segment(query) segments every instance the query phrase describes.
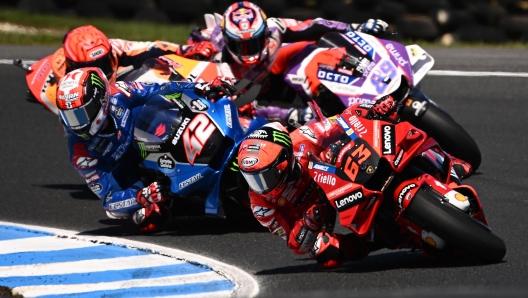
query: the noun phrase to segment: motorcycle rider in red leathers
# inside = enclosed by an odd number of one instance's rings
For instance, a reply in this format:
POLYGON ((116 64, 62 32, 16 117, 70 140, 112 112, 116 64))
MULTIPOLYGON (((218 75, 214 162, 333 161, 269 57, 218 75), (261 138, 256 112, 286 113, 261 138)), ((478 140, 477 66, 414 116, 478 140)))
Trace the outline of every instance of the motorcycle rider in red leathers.
MULTIPOLYGON (((281 18, 268 18, 260 7, 248 1, 241 1, 232 4, 224 13, 222 23, 211 30, 203 30, 201 37, 195 35, 197 40, 210 40, 215 46, 218 53, 213 59, 218 62, 227 63, 232 71, 235 78, 240 80, 244 78, 263 85, 261 93, 257 99, 273 100, 280 100, 285 97, 293 100, 295 94, 292 90, 284 92, 286 85, 282 77, 286 69, 287 61, 304 47, 318 40, 323 34, 336 31, 340 32, 355 30, 374 35, 384 33, 388 26, 384 21, 372 19, 362 24, 347 24, 342 22, 325 20, 320 18, 303 21, 281 18), (282 43, 291 43, 287 45, 282 43)), ((302 124, 312 118, 310 109, 283 109, 273 106, 259 107, 255 102, 240 110, 244 115, 261 116, 267 119, 275 119, 287 124, 289 117, 302 124)))
MULTIPOLYGON (((334 116, 321 121, 312 121, 290 133, 278 123, 270 123, 252 133, 240 145, 238 159, 240 170, 250 187, 249 193, 252 211, 256 219, 272 233, 282 237, 292 251, 298 254, 307 253, 325 268, 335 267, 344 261, 362 259, 370 252, 385 247, 390 247, 383 237, 390 234, 381 227, 377 227, 375 235, 381 235, 380 240, 375 242, 368 242, 364 239, 353 234, 344 235, 332 232, 336 217, 336 210, 327 202, 321 200, 316 184, 308 172, 308 161, 321 160, 329 163, 333 156, 330 145, 336 143, 344 132, 334 116)), ((370 110, 379 115, 389 114, 388 118, 394 117, 390 112, 395 103, 391 97, 383 97, 370 110)), ((343 112, 365 117, 369 111, 370 105, 355 104, 343 112)))

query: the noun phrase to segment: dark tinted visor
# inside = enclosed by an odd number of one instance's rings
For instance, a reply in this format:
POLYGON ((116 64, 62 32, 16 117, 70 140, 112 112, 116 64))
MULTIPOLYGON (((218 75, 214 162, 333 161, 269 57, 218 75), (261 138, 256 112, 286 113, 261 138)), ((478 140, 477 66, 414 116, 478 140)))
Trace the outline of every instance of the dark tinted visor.
POLYGON ((111 51, 108 54, 96 60, 88 62, 76 62, 66 59, 66 63, 69 71, 81 68, 88 67, 95 67, 100 68, 108 79, 112 76, 115 70, 114 60, 111 51))
POLYGON ((240 56, 254 56, 262 52, 266 44, 266 38, 265 34, 260 34, 257 36, 255 36, 249 39, 235 39, 227 38, 227 46, 230 51, 240 56))

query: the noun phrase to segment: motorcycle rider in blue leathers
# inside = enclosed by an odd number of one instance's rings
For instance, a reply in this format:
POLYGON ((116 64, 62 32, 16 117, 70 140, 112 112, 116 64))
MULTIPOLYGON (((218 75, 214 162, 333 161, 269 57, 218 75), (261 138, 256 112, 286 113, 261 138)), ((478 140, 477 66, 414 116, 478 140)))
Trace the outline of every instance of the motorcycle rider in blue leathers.
POLYGON ((143 105, 153 96, 171 94, 188 89, 192 89, 201 96, 207 96, 210 92, 219 93, 211 84, 221 88, 224 81, 217 79, 209 83, 198 84, 183 82, 171 82, 163 84, 128 82, 117 82, 111 85, 99 68, 89 67, 71 71, 60 80, 57 95, 57 104, 61 121, 67 133, 71 164, 86 181, 91 190, 102 200, 103 207, 110 218, 132 218, 133 222, 139 226, 141 232, 154 232, 169 218, 170 212, 162 203, 166 198, 166 189, 159 181, 146 185, 142 182, 139 166, 141 162, 140 156, 134 148, 134 123, 143 105))

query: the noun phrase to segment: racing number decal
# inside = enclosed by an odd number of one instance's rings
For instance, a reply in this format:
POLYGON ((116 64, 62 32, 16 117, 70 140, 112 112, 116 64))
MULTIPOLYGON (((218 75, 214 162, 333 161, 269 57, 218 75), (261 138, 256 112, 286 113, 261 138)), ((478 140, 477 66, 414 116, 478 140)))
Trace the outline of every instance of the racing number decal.
POLYGON ((357 148, 355 149, 345 162, 345 167, 344 165, 343 170, 348 177, 354 182, 356 178, 359 171, 359 166, 368 159, 372 155, 371 151, 367 148, 366 149, 363 143, 357 148), (357 159, 357 162, 354 160, 357 159))
POLYGON ((378 93, 383 93, 387 87, 390 81, 386 82, 384 82, 384 80, 387 76, 391 81, 395 76, 396 74, 396 70, 393 66, 389 61, 385 61, 380 65, 380 69, 375 71, 374 72, 371 78, 371 83, 375 86, 378 93))
POLYGON ((188 162, 193 165, 196 158, 202 150, 206 142, 215 130, 216 129, 215 125, 211 122, 209 118, 203 114, 198 114, 191 122, 188 126, 183 135, 184 146, 188 162))

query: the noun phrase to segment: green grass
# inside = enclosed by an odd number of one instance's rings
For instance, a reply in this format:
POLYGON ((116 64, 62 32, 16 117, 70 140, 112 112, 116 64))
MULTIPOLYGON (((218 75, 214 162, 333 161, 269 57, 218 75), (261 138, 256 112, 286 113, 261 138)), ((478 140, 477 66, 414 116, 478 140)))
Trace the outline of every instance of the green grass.
MULTIPOLYGON (((60 45, 63 37, 65 33, 72 29, 82 25, 91 24, 103 31, 110 38, 117 38, 136 41, 147 41, 162 40, 172 42, 179 44, 185 43, 192 27, 191 25, 176 25, 166 24, 144 23, 132 21, 122 21, 110 19, 83 18, 68 16, 63 16, 36 14, 31 14, 14 10, 5 9, 0 11, 0 23, 7 23, 42 29, 48 29, 52 31, 47 33, 41 32, 37 34, 25 34, 4 32, 0 31, 0 44, 33 45, 60 45)), ((523 49, 528 49, 528 42, 511 42, 499 44, 457 42, 449 47, 485 47, 523 49)), ((414 41, 410 40, 403 43, 406 44, 418 44, 424 47, 447 47, 437 42, 425 41, 414 41)))
POLYGON ((54 31, 50 33, 27 34, 0 32, 0 44, 37 45, 60 45, 63 37, 65 33, 72 29, 82 25, 91 24, 95 26, 105 33, 110 38, 118 38, 137 41, 146 41, 161 40, 173 42, 181 44, 186 42, 192 26, 148 23, 91 18, 85 18, 25 13, 20 11, 12 10, 0 10, 0 23, 8 23, 41 29, 48 29, 54 31))

